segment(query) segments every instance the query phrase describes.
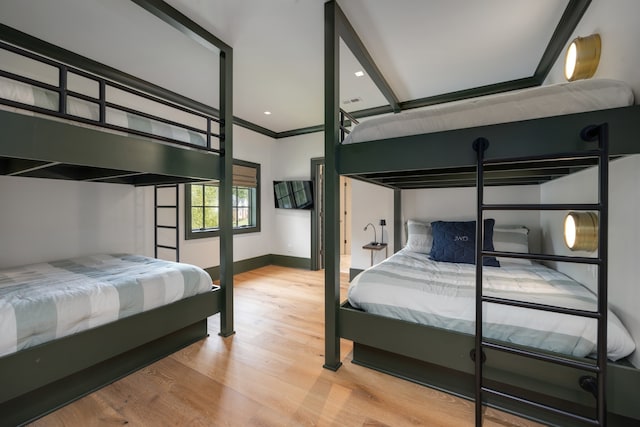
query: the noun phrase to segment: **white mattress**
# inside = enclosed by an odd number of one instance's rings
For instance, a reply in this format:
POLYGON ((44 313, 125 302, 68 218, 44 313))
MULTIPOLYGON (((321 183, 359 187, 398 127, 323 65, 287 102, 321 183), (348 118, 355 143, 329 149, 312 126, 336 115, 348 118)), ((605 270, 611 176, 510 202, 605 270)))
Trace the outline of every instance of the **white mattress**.
POLYGON ((136 255, 94 255, 79 258, 0 269, 0 356, 8 354, 101 325, 211 290, 212 284, 209 275, 202 269, 192 265, 165 261, 136 255))
MULTIPOLYGON (((432 261, 428 255, 403 249, 386 260, 366 270, 352 280, 348 292, 349 304, 370 313, 473 335, 475 331, 475 265, 432 261)), ((532 347, 577 357, 594 356, 597 346, 597 323, 595 319, 504 305, 483 303, 483 329, 485 337, 505 342, 532 347)), ((596 297, 589 289, 561 273, 536 263, 529 265, 515 264, 483 268, 483 288, 485 295, 515 300, 584 310, 595 311, 597 306, 596 297)), ((608 312, 608 326, 607 355, 612 360, 619 360, 634 351, 635 345, 629 333, 612 311, 608 312)))
MULTIPOLYGON (((167 124, 112 108, 106 108, 106 123, 119 126, 125 129, 134 129, 155 135, 169 138, 199 146, 206 146, 206 138, 204 134, 191 131, 180 127, 167 124)), ((53 111, 58 111, 58 95, 51 91, 6 78, 0 76, 0 97, 12 101, 53 111)), ((71 97, 67 97, 67 114, 97 122, 99 121, 99 109, 98 104, 71 97)), ((7 108, 11 111, 29 114, 34 114, 29 111, 16 108, 7 108)), ((73 123, 82 126, 80 122, 73 123)))
POLYGON ((437 105, 423 109, 367 120, 354 127, 345 140, 345 144, 464 128, 589 111, 628 106, 634 104, 634 96, 632 90, 626 83, 614 80, 596 79, 551 85, 437 105))

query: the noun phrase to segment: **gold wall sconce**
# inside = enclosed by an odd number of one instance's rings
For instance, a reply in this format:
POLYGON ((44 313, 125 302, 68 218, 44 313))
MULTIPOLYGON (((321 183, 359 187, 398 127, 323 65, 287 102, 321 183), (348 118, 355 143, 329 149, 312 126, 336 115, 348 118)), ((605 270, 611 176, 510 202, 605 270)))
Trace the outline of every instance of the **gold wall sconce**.
POLYGON ((592 77, 595 73, 599 63, 601 48, 601 39, 599 34, 594 34, 587 37, 578 37, 572 41, 567 50, 565 58, 565 76, 568 81, 572 81, 582 79, 586 79, 592 77))
POLYGON ((569 212, 565 218, 564 223, 564 237, 566 246, 573 251, 581 250, 594 252, 598 247, 598 216, 592 212, 569 212))

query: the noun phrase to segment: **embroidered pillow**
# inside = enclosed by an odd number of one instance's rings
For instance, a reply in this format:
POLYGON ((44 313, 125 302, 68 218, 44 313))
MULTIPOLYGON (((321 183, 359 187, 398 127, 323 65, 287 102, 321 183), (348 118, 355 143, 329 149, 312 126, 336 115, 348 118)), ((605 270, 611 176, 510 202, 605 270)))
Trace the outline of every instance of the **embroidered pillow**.
MULTIPOLYGON (((433 243, 430 256, 435 261, 475 264, 475 253, 476 221, 458 221, 454 222, 436 221, 431 223, 433 238, 433 243)), ((492 241, 493 237, 493 228, 495 223, 495 219, 484 219, 484 237, 483 250, 488 251, 493 251, 494 249, 492 241)), ((484 257, 483 265, 499 267, 499 262, 493 257, 484 257)))
POLYGON ((421 253, 428 254, 430 253, 433 241, 433 237, 431 228, 431 224, 414 220, 407 220, 407 241, 406 248, 411 251, 421 253))

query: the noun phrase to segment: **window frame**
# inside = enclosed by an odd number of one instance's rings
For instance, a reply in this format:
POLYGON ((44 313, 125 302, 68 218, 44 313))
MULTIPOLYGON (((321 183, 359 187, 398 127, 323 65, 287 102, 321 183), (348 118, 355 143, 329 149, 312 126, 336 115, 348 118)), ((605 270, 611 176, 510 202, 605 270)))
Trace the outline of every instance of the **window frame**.
MULTIPOLYGON (((255 211, 249 210, 250 215, 255 215, 255 225, 250 226, 236 227, 233 228, 233 234, 244 234, 257 232, 261 232, 261 173, 260 164, 242 160, 234 159, 232 164, 242 166, 251 167, 256 169, 256 185, 254 193, 249 205, 255 205, 255 211)), ((185 225, 185 240, 190 240, 204 238, 218 237, 220 234, 220 228, 208 229, 196 231, 192 230, 192 215, 191 182, 185 185, 185 207, 184 211, 185 225)), ((233 186, 234 193, 240 188, 249 188, 240 186, 233 186)), ((195 185, 212 185, 209 183, 192 183, 195 185)), ((231 207, 236 211, 238 207, 237 203, 231 207)), ((219 189, 219 184, 213 184, 218 186, 219 189)))

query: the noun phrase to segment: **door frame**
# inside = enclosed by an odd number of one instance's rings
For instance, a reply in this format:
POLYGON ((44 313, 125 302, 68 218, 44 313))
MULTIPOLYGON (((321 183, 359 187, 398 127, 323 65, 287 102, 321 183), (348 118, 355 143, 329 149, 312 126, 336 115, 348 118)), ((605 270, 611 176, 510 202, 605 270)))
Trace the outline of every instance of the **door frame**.
POLYGON ((311 215, 311 249, 310 270, 319 270, 324 269, 324 257, 322 241, 323 237, 320 231, 323 220, 323 210, 324 201, 322 176, 319 172, 321 167, 324 167, 324 157, 318 158, 311 158, 310 165, 311 171, 310 175, 313 181, 315 202, 311 215))

